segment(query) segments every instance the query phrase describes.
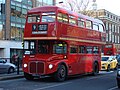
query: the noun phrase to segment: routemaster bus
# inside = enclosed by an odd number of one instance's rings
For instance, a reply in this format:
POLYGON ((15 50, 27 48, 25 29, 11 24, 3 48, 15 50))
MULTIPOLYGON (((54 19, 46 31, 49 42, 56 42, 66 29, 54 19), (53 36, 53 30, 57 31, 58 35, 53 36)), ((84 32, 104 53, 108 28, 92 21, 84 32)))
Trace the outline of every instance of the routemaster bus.
POLYGON ((116 55, 116 51, 115 44, 105 44, 104 47, 104 55, 110 55, 108 56, 115 55, 116 55))
POLYGON ((110 55, 108 56, 112 55, 116 56, 116 55, 120 54, 120 45, 118 44, 110 43, 112 44, 105 44, 104 47, 104 55, 110 55))
POLYGON ((24 75, 27 80, 32 80, 36 77, 44 77, 49 76, 57 81, 63 81, 69 76, 84 74, 91 74, 96 75, 98 74, 100 69, 101 69, 101 50, 102 44, 103 46, 105 42, 105 38, 104 25, 102 21, 97 19, 93 18, 80 14, 70 11, 64 9, 56 6, 45 6, 41 7, 37 7, 32 9, 28 11, 26 21, 24 32, 24 46, 23 65, 22 63, 24 75))

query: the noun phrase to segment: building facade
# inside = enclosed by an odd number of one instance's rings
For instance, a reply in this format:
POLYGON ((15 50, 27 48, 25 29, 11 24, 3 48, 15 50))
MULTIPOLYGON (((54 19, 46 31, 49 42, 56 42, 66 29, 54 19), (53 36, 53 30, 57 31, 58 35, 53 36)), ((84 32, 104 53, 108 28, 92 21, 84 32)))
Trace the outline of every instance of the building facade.
POLYGON ((104 9, 98 9, 100 10, 88 11, 90 12, 89 15, 90 16, 100 19, 104 22, 106 34, 106 43, 109 44, 115 44, 116 47, 119 52, 120 50, 120 16, 114 14, 104 9))
POLYGON ((120 44, 120 16, 118 16, 104 9, 99 9, 101 10, 94 11, 94 14, 93 12, 92 16, 100 19, 104 22, 105 26, 106 34, 106 43, 111 43, 120 44))
MULTIPOLYGON (((15 55, 19 55, 20 58, 22 58, 22 53, 23 49, 22 45, 24 30, 26 19, 26 15, 28 10, 34 7, 48 5, 52 5, 54 4, 54 0, 0 0, 0 58, 6 58, 10 59, 11 58, 15 55)), ((8 61, 10 61, 9 59, 8 61)))

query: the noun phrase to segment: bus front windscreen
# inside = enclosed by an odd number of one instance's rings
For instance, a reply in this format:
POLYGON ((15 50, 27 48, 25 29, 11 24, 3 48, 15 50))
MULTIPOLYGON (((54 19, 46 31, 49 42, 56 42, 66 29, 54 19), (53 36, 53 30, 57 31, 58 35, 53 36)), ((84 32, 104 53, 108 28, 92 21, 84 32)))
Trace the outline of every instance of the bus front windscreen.
POLYGON ((30 14, 29 13, 27 22, 30 23, 40 22, 40 15, 38 14, 30 14))
POLYGON ((55 12, 44 12, 40 14, 28 14, 28 17, 27 22, 29 23, 42 22, 55 22, 56 16, 55 12), (41 18, 40 19, 40 17, 41 17, 41 18))
POLYGON ((55 16, 56 18, 55 12, 46 12, 42 13, 42 18, 41 22, 55 22, 55 16))

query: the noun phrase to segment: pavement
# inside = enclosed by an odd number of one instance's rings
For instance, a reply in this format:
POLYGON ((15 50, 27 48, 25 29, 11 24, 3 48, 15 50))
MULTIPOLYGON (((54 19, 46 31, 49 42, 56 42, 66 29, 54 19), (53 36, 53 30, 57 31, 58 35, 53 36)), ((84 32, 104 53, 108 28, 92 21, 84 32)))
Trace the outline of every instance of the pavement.
POLYGON ((9 74, 0 74, 0 81, 5 80, 9 80, 14 79, 23 78, 24 76, 22 71, 20 71, 18 75, 17 72, 9 74))

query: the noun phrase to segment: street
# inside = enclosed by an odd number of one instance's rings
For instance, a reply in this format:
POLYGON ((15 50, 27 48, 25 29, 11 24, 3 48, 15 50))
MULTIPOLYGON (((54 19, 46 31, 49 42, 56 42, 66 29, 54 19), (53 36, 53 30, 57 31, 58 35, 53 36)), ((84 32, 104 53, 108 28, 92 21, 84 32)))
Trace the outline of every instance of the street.
POLYGON ((66 80, 67 81, 61 82, 56 82, 54 81, 49 78, 44 79, 40 80, 42 79, 37 79, 33 81, 29 81, 24 78, 19 79, 9 80, 0 81, 0 90, 120 90, 117 88, 116 77, 116 71, 107 72, 105 71, 100 71, 100 74, 97 76, 83 75, 85 76, 71 77, 66 80))

